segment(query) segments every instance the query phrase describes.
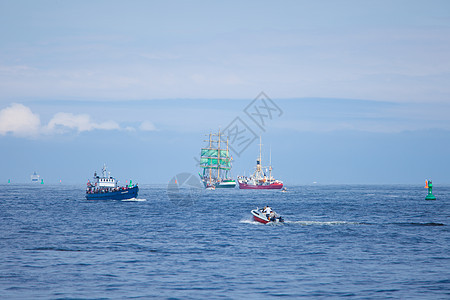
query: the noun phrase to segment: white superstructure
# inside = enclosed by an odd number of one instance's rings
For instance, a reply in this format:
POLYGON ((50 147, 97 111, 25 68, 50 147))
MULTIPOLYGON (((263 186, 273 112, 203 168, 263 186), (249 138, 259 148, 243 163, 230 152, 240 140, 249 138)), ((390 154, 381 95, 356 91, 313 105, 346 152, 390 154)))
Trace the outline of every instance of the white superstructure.
POLYGON ((106 165, 104 165, 102 169, 102 177, 98 176, 96 172, 94 174, 94 182, 91 184, 95 186, 95 187, 102 188, 117 188, 118 184, 118 182, 115 178, 110 175, 109 171, 107 176, 107 174, 106 165))

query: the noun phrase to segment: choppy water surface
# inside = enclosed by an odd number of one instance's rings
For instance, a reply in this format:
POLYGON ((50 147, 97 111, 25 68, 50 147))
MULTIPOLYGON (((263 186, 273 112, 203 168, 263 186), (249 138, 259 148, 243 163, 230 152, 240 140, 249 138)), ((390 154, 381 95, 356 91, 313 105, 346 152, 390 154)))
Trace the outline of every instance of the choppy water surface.
POLYGON ((2 185, 0 195, 0 294, 3 299, 76 298, 238 298, 284 297, 299 298, 328 298, 332 297, 450 299, 450 187, 435 186, 436 201, 425 201, 426 190, 418 186, 306 186, 288 187, 290 192, 241 190, 183 191, 179 199, 168 198, 165 186, 141 186, 139 198, 134 201, 88 201, 84 199, 83 186, 2 185), (268 204, 284 217, 287 223, 280 225, 264 225, 251 221, 250 210, 268 204))

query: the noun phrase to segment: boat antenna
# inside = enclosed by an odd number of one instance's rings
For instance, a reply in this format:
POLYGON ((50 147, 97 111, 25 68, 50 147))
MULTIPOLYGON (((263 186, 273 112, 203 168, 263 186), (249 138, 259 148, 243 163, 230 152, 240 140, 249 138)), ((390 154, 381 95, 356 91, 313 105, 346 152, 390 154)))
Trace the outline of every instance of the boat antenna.
POLYGON ((263 173, 262 168, 262 161, 261 163, 262 157, 262 153, 261 155, 262 149, 262 140, 260 135, 260 145, 259 143, 260 148, 259 159, 258 157, 257 162, 256 169, 254 175, 258 177, 264 177, 261 174, 263 173))
POLYGON ((270 148, 270 151, 269 154, 270 152, 269 157, 269 164, 271 167, 271 144, 269 150, 270 148))
POLYGON ((262 144, 261 135, 260 138, 260 142, 259 147, 260 145, 260 151, 259 155, 260 165, 261 163, 261 158, 262 144))
POLYGON ((269 180, 273 179, 272 178, 271 171, 272 173, 271 158, 271 145, 270 145, 269 164, 269 180))

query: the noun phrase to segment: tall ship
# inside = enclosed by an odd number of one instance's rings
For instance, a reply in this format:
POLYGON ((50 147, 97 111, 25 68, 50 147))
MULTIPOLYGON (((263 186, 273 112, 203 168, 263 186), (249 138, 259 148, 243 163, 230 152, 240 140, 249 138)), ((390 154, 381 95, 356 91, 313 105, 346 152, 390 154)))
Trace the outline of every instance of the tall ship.
POLYGON ((261 136, 260 141, 259 147, 260 146, 259 156, 256 161, 256 167, 254 173, 249 177, 242 176, 238 176, 239 189, 281 189, 283 186, 283 182, 275 179, 272 175, 271 157, 270 159, 270 163, 268 167, 264 167, 262 165, 262 154, 261 156, 262 149, 261 136), (267 170, 264 173, 264 168, 267 170))
POLYGON ((102 169, 102 176, 100 176, 94 171, 93 183, 88 180, 86 191, 86 199, 91 200, 123 200, 127 199, 136 198, 138 194, 139 189, 137 184, 133 185, 131 179, 129 185, 125 186, 119 186, 118 182, 115 178, 110 175, 109 171, 107 175, 106 165, 104 165, 102 169))
POLYGON ((220 131, 216 134, 209 133, 209 139, 204 142, 208 142, 207 146, 201 149, 200 166, 202 169, 202 173, 198 173, 206 189, 225 188, 235 188, 236 182, 232 177, 231 173, 232 163, 231 164, 232 158, 229 152, 228 141, 228 137, 224 140, 220 131))

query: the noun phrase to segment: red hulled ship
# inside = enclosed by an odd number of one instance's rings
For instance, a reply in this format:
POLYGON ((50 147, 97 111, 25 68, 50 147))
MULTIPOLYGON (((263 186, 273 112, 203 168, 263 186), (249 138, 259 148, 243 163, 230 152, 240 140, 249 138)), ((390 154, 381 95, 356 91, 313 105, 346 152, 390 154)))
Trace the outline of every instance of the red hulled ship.
POLYGON ((264 173, 264 169, 261 164, 261 137, 260 139, 260 152, 256 162, 256 169, 254 173, 249 177, 242 176, 238 176, 239 189, 281 189, 283 186, 283 182, 279 180, 274 179, 272 176, 272 167, 270 164, 264 173), (268 176, 266 173, 268 170, 268 176))

